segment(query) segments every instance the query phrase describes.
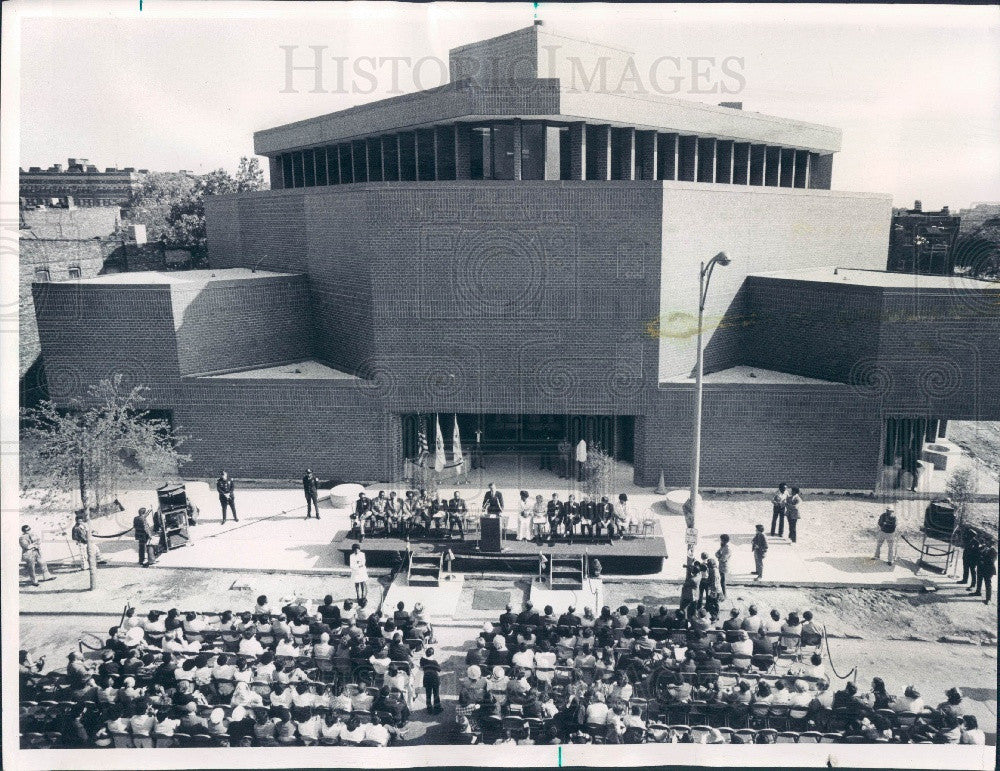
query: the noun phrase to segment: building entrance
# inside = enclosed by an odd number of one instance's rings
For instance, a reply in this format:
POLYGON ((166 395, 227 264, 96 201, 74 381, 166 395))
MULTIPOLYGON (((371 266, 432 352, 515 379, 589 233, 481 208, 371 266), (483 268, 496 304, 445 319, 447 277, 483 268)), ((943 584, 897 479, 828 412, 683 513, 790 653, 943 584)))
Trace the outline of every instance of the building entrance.
MULTIPOLYGON (((536 456, 541 468, 555 468, 560 442, 565 438, 574 448, 582 438, 589 448, 600 446, 617 460, 633 462, 634 416, 533 414, 493 414, 446 413, 438 415, 445 446, 450 458, 453 448, 454 427, 457 420, 462 445, 466 452, 474 452, 478 440, 479 448, 485 457, 500 455, 536 456)), ((434 452, 435 430, 435 414, 410 414, 403 416, 403 449, 405 457, 416 458, 421 450, 421 431, 426 439, 428 450, 434 452)))

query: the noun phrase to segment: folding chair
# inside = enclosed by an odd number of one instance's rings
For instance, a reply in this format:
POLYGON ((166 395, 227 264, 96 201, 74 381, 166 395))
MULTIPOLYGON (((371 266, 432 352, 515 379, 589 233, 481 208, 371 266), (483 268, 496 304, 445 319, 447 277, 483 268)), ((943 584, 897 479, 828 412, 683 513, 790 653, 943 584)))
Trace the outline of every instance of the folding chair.
POLYGON ((805 744, 809 743, 814 744, 821 743, 823 735, 817 731, 806 731, 799 734, 798 743, 805 744))
POLYGON ((799 733, 792 731, 779 731, 776 737, 775 743, 797 743, 799 738, 799 733))

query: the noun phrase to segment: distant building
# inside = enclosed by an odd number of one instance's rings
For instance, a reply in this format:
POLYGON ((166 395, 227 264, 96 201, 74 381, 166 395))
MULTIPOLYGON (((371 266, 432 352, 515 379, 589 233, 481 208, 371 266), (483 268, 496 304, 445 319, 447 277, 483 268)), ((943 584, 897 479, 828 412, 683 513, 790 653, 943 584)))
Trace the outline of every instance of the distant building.
POLYGON ((149 171, 145 169, 107 167, 103 172, 84 158, 69 158, 65 169, 62 164, 55 164, 46 169, 31 167, 26 171, 20 168, 20 196, 27 206, 50 205, 53 201, 64 203, 69 197, 79 207, 122 206, 149 171))
POLYGON ((1000 218, 1000 202, 974 202, 970 208, 960 210, 959 215, 961 219, 960 228, 960 233, 964 235, 973 232, 987 222, 988 220, 1000 218))
POLYGON ((960 218, 950 212, 947 206, 938 211, 924 211, 918 199, 912 209, 894 209, 891 225, 887 269, 892 272, 913 273, 928 275, 951 275, 954 270, 953 248, 959 231, 960 218))

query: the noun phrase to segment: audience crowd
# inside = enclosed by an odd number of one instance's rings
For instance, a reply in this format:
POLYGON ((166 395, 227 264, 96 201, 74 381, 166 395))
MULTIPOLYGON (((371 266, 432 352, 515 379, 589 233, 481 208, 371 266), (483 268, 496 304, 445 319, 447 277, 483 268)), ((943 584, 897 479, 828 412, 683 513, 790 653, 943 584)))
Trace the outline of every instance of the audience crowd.
MULTIPOLYGON (((986 737, 955 687, 938 706, 927 705, 913 685, 894 695, 878 677, 865 689, 849 679, 841 684, 822 657, 823 633, 812 614, 733 608, 721 622, 695 599, 682 610, 604 607, 600 613, 509 608, 479 633, 459 666, 455 718, 447 717, 448 742, 525 744, 679 742, 718 743, 839 742, 984 744, 986 737)), ((45 661, 20 652, 21 738, 23 747, 119 747, 341 745, 384 746, 405 741, 412 710, 423 708, 430 715, 443 711, 440 689, 444 663, 435 656, 433 626, 419 603, 409 610, 401 602, 390 614, 368 608, 366 600, 335 602, 329 595, 314 611, 298 600, 274 611, 262 595, 251 610, 213 614, 128 610, 97 651, 71 651, 64 670, 46 672, 45 661)))

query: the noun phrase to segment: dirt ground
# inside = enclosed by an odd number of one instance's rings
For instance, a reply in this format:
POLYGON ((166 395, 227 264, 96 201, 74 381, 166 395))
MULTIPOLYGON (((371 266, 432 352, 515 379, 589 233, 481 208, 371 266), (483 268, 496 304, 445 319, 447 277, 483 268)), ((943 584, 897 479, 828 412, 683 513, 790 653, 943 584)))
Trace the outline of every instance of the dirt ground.
POLYGON ((948 425, 947 435, 949 439, 975 457, 994 472, 994 476, 1000 476, 1000 421, 951 421, 948 425))

